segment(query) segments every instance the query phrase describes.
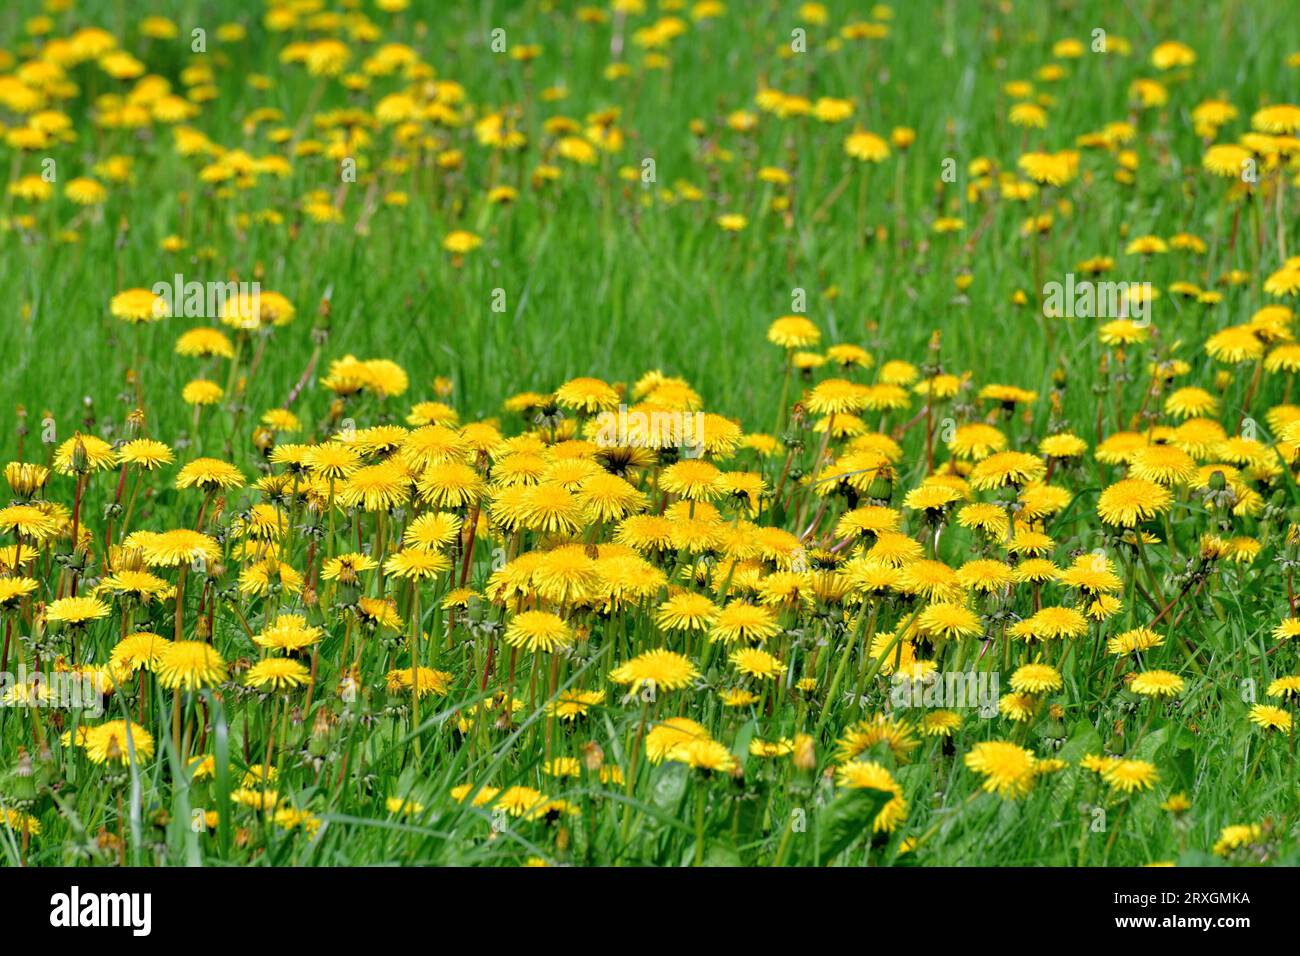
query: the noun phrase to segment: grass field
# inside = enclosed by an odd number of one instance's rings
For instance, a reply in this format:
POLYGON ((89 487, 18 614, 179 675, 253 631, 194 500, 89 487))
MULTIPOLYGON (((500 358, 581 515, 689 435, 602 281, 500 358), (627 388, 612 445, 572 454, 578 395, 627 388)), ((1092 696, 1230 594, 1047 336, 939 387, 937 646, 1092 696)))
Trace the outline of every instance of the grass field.
POLYGON ((1 418, 11 504, 1 509, 0 858, 11 864, 1091 865, 1296 863, 1294 715, 1300 691, 1293 571, 1300 558, 1300 350, 1292 331, 1300 261, 1292 192, 1300 182, 1300 23, 1285 5, 1254 0, 824 3, 434 3, 430 0, 219 2, 12 0, 0 14, 1 418))

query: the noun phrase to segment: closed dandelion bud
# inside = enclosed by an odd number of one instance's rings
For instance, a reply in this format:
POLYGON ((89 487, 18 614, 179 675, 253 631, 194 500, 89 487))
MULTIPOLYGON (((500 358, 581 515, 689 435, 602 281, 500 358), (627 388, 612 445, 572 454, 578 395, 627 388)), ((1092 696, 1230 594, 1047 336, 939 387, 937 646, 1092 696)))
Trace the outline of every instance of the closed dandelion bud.
POLYGON ((355 574, 350 574, 351 580, 344 581, 342 574, 337 583, 335 594, 336 604, 343 607, 350 607, 356 604, 360 594, 355 574))
POLYGON ((50 787, 57 778, 59 770, 58 762, 48 743, 43 741, 35 767, 34 777, 37 789, 41 790, 50 787))
POLYGON ((146 420, 145 411, 141 408, 134 408, 128 415, 126 421, 127 428, 129 436, 136 437, 142 432, 146 420))
POLYGON ((330 753, 332 742, 327 720, 322 727, 322 722, 318 719, 307 741, 307 751, 310 756, 318 760, 326 758, 330 753))
POLYGON ((207 618, 203 615, 199 615, 196 621, 194 631, 194 640, 207 641, 210 634, 207 618))
POLYGON ((252 444, 259 454, 264 456, 269 455, 275 445, 275 434, 271 429, 264 427, 259 427, 253 432, 252 439, 252 444))
POLYGON ((96 846, 106 854, 114 855, 118 853, 121 848, 121 841, 119 837, 105 829, 101 829, 96 836, 96 846))
POLYGON ((330 750, 331 727, 328 710, 322 709, 317 712, 308 742, 308 751, 313 757, 320 758, 326 756, 330 750))
POLYGON ((795 737, 792 758, 795 767, 800 770, 809 771, 814 770, 817 764, 813 736, 806 734, 800 734, 795 737))
POLYGON ((10 794, 13 804, 23 808, 28 807, 35 802, 37 795, 37 785, 32 760, 24 747, 20 747, 18 758, 10 779, 10 794))
POLYGON ((70 470, 74 473, 80 475, 86 473, 88 466, 88 455, 83 441, 79 437, 75 440, 70 460, 70 470))
POLYGON ((878 472, 873 478, 868 487, 867 496, 872 499, 883 501, 888 501, 892 498, 893 488, 893 479, 891 475, 885 472, 878 472))
POLYGON ((351 703, 356 700, 358 681, 354 676, 348 675, 340 679, 337 690, 340 699, 347 703, 351 703))
POLYGON ((1220 370, 1215 377, 1215 387, 1218 392, 1223 393, 1230 387, 1233 381, 1233 377, 1232 373, 1225 370, 1220 370))
POLYGON ((1226 487, 1226 477, 1222 471, 1217 469, 1210 474, 1208 486, 1212 492, 1222 492, 1226 487))
POLYGON ((309 607, 313 607, 317 606, 319 600, 318 593, 314 587, 305 587, 302 593, 302 601, 305 606, 309 607))

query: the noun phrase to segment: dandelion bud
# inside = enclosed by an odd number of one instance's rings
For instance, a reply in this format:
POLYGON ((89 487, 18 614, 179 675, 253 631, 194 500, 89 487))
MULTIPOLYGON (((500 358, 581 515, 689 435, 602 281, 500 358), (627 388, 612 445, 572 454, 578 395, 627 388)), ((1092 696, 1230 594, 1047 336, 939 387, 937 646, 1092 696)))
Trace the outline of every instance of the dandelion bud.
POLYGON ((142 550, 137 548, 130 548, 119 546, 112 546, 109 551, 107 566, 115 573, 126 571, 139 572, 144 570, 144 559, 142 550))
POLYGON ((598 771, 603 764, 604 758, 604 751, 596 741, 590 741, 582 746, 583 762, 585 768, 589 771, 598 771))
POLYGON ((13 802, 21 806, 29 805, 34 802, 37 796, 36 782, 32 760, 25 747, 19 747, 18 759, 12 773, 11 795, 13 802))
POLYGON ((96 845, 102 851, 108 854, 115 855, 121 850, 121 840, 117 835, 110 832, 106 829, 101 829, 96 836, 96 845))
POLYGON ((275 434, 271 429, 264 427, 259 427, 253 431, 252 440, 252 444, 259 454, 266 456, 273 450, 275 443, 275 434))
POLYGON ((79 436, 75 440, 70 459, 70 470, 74 473, 79 475, 87 473, 88 468, 88 454, 83 441, 79 436))
POLYGON ((357 573, 345 565, 338 578, 335 594, 336 603, 343 607, 350 607, 355 605, 360 594, 357 573))
POLYGON ((812 736, 807 734, 799 734, 795 736, 792 758, 794 764, 797 769, 807 771, 815 769, 816 765, 816 759, 814 741, 812 736))
POLYGON ((893 481, 892 476, 882 471, 876 473, 869 485, 867 494, 869 498, 881 501, 888 501, 892 498, 893 488, 893 481))
POLYGON ((49 471, 43 466, 36 464, 20 462, 10 462, 5 468, 5 477, 13 493, 17 498, 28 500, 37 495, 44 486, 49 476, 49 471))
POLYGON ((322 708, 317 712, 309 738, 307 748, 312 757, 321 758, 328 754, 330 747, 331 726, 328 711, 322 708))
POLYGON ((59 769, 57 760, 47 741, 42 741, 41 747, 34 770, 34 780, 38 790, 51 785, 55 782, 59 769))
POLYGON ((339 681, 337 692, 341 700, 346 703, 350 703, 356 700, 356 696, 358 683, 355 677, 349 675, 344 677, 339 681))

